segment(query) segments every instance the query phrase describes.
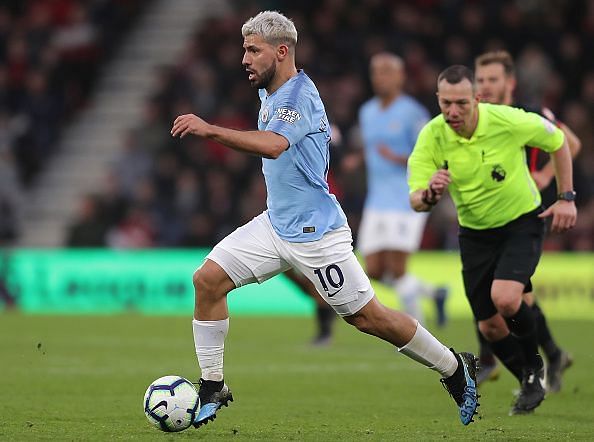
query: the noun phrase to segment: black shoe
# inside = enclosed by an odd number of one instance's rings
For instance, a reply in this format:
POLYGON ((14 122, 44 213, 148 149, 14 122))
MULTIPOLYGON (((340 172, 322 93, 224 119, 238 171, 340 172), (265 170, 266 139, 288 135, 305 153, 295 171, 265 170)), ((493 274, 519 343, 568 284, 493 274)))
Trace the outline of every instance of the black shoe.
POLYGON ((568 352, 561 350, 556 358, 551 359, 548 364, 546 373, 547 375, 547 392, 555 393, 560 391, 562 383, 562 373, 573 364, 573 358, 568 352))
POLYGON ((330 345, 331 345, 332 340, 332 336, 329 334, 325 335, 319 335, 312 339, 311 344, 312 346, 317 347, 326 347, 330 345))
POLYGON ((213 420, 216 418, 216 413, 223 405, 228 407, 228 402, 233 402, 233 397, 230 390, 224 382, 211 381, 200 379, 198 383, 199 387, 200 409, 198 414, 195 418, 193 424, 196 428, 213 420))
POLYGON ((452 349, 450 349, 454 354, 458 362, 458 368, 452 376, 440 380, 445 388, 455 401, 459 409, 459 416, 461 421, 465 426, 474 421, 473 418, 479 405, 476 384, 477 358, 470 353, 457 353, 452 349))
POLYGON ((527 369, 524 374, 521 385, 520 391, 516 401, 509 413, 511 415, 527 414, 533 412, 534 409, 538 407, 545 397, 544 367, 539 369, 527 369))

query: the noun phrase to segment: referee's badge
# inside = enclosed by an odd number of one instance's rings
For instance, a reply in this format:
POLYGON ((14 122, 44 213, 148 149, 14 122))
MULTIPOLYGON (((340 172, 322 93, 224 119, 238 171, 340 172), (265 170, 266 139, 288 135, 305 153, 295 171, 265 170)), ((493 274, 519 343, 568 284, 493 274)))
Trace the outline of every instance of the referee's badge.
POLYGON ((269 108, 267 107, 262 111, 261 116, 261 120, 264 124, 265 123, 268 121, 269 117, 269 108))

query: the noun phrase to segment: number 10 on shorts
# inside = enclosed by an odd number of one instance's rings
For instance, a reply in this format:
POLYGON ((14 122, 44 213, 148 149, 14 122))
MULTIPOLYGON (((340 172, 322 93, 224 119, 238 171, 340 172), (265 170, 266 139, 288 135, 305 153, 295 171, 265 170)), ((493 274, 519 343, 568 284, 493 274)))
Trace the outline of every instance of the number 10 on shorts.
POLYGON ((324 290, 329 298, 331 298, 343 289, 342 288, 344 283, 344 276, 342 271, 337 264, 332 264, 323 269, 318 269, 314 270, 315 275, 317 276, 324 290))

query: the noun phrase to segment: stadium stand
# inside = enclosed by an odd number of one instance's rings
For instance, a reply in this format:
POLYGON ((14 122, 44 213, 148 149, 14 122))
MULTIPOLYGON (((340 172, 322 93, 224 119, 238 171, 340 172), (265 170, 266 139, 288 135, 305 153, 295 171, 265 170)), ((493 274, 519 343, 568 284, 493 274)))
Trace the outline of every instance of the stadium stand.
MULTIPOLYGON (((586 55, 594 52, 594 3, 590 1, 562 2, 445 2, 430 0, 415 2, 305 0, 297 3, 283 2, 271 5, 295 19, 301 32, 297 64, 316 80, 334 128, 330 183, 347 213, 355 232, 365 192, 363 170, 351 167, 350 154, 359 148, 356 114, 359 105, 371 94, 366 71, 370 55, 382 50, 393 50, 404 57, 409 78, 407 92, 416 97, 436 115, 435 82, 438 71, 455 62, 471 66, 475 55, 486 50, 505 47, 518 60, 518 104, 533 106, 547 105, 581 137, 583 148, 575 163, 576 189, 579 195, 580 218, 578 226, 569 235, 548 237, 546 248, 562 250, 594 250, 594 129, 589 123, 594 116, 594 59, 586 55)), ((125 130, 120 138, 117 157, 105 172, 104 187, 91 194, 81 195, 80 211, 71 221, 63 244, 73 246, 89 245, 79 234, 87 229, 93 233, 93 243, 111 247, 181 247, 210 246, 265 207, 265 195, 258 159, 239 154, 213 143, 189 138, 179 141, 168 138, 171 121, 180 113, 197 113, 210 122, 246 129, 255 127, 258 104, 256 92, 250 90, 240 63, 242 51, 238 30, 245 19, 271 4, 266 1, 235 1, 230 13, 202 22, 178 62, 161 67, 155 75, 153 89, 143 108, 139 122, 125 130)), ((456 248, 456 223, 446 206, 432 215, 424 240, 424 248, 456 248)))
MULTIPOLYGON (((114 49, 112 56, 100 66, 100 72, 85 106, 74 112, 62 129, 58 146, 50 164, 36 180, 36 185, 30 188, 23 199, 21 232, 16 245, 34 247, 55 247, 62 243, 64 227, 73 212, 78 197, 99 188, 106 164, 113 159, 122 133, 141 119, 143 101, 153 86, 155 70, 159 64, 175 62, 186 44, 198 21, 224 9, 226 2, 213 0, 153 0, 149 2, 142 2, 143 8, 135 13, 134 22, 114 49)), ((116 32, 118 25, 112 23, 108 28, 109 32, 116 32)), ((79 71, 73 70, 68 73, 74 76, 81 75, 79 71)), ((119 0, 123 6, 128 2, 119 0)))
POLYGON ((101 67, 108 59, 128 27, 132 25, 145 4, 141 0, 86 2, 80 0, 24 1, 6 0, 0 6, 0 190, 0 242, 15 239, 22 216, 20 204, 24 195, 22 191, 35 185, 37 177, 51 159, 58 146, 61 131, 71 118, 85 106, 101 67))
POLYGON ((76 112, 84 106, 102 63, 106 61, 126 28, 132 24, 142 7, 143 2, 136 0, 121 2, 114 0, 90 3, 77 0, 56 0, 52 1, 6 1, 0 8, 0 88, 3 127, 7 127, 12 152, 21 183, 26 186, 30 186, 51 155, 56 146, 61 127, 76 112))

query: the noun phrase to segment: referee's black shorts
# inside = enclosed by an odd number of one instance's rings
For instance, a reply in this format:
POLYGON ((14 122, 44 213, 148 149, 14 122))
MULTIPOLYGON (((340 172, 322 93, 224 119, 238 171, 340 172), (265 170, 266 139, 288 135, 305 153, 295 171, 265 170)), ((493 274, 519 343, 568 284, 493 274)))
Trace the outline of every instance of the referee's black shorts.
POLYGON ((517 281, 525 285, 524 292, 530 292, 532 288, 530 279, 535 271, 541 255, 545 228, 544 221, 536 216, 543 211, 539 208, 525 214, 503 226, 491 229, 477 230, 461 227, 459 233, 459 240, 462 264, 462 272, 466 295, 469 300, 475 319, 479 321, 488 319, 498 312, 491 299, 491 287, 494 279, 511 280, 517 281))

